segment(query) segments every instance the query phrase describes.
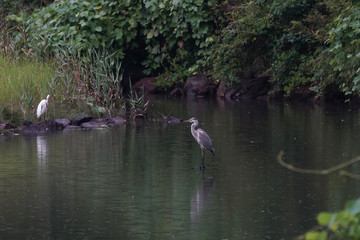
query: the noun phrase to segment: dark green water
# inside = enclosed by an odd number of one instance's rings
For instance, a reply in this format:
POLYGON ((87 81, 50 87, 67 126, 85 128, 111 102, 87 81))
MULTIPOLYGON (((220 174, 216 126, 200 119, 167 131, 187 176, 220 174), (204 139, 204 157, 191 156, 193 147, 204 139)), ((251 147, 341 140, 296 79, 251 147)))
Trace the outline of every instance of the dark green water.
MULTIPOLYGON (((42 136, 27 136, 0 137, 0 239, 220 239, 291 239, 303 233, 316 224, 315 217, 320 211, 341 209, 346 201, 360 196, 360 181, 341 176, 337 172, 324 176, 302 174, 289 171, 278 164, 276 158, 280 150, 285 150, 285 161, 302 168, 325 169, 360 155, 360 112, 356 110, 349 111, 343 107, 318 107, 260 103, 221 103, 203 100, 198 101, 153 99, 150 111, 151 115, 168 114, 183 118, 197 117, 201 121, 201 126, 212 137, 217 156, 206 155, 205 163, 207 168, 204 174, 192 169, 200 165, 201 150, 191 136, 188 124, 165 124, 149 121, 144 124, 132 123, 116 128, 101 130, 60 132, 42 136)), ((360 162, 346 169, 355 173, 360 173, 360 162)))

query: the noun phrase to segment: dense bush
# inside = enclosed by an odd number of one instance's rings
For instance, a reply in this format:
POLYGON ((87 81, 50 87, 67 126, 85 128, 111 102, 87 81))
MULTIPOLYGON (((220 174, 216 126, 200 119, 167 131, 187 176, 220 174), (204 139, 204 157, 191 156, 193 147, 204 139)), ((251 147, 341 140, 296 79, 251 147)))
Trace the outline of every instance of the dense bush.
POLYGON ((242 79, 265 75, 269 76, 275 86, 275 90, 282 92, 286 95, 290 95, 294 89, 303 85, 312 86, 312 90, 321 93, 325 86, 321 85, 327 81, 318 81, 328 77, 332 70, 329 66, 330 59, 326 53, 329 46, 324 42, 329 37, 328 33, 333 24, 333 19, 338 15, 338 11, 351 3, 344 1, 322 0, 321 1, 307 0, 298 1, 294 0, 280 1, 276 0, 268 1, 259 0, 253 1, 235 1, 224 1, 224 8, 227 15, 227 25, 222 32, 222 41, 214 52, 213 62, 215 67, 214 75, 227 81, 228 85, 241 84, 242 79))
POLYGON ((330 55, 330 64, 338 77, 336 80, 345 94, 360 94, 360 4, 357 4, 344 9, 341 13, 335 20, 336 26, 331 29, 328 41, 330 45, 329 51, 330 55))
POLYGON ((130 66, 140 66, 144 74, 160 76, 157 83, 164 87, 171 87, 182 83, 189 76, 194 73, 207 70, 214 80, 224 80, 228 86, 241 85, 243 81, 265 76, 272 84, 273 90, 289 97, 297 88, 304 88, 320 96, 326 95, 329 89, 340 91, 349 95, 358 95, 360 90, 358 41, 360 4, 355 1, 317 0, 228 0, 222 1, 208 0, 150 0, 146 1, 136 0, 88 0, 84 1, 64 0, 55 2, 36 10, 30 15, 23 14, 13 15, 7 19, 17 21, 16 28, 12 28, 11 38, 7 31, 2 36, 1 42, 11 42, 11 48, 20 53, 33 56, 51 57, 60 52, 76 48, 78 57, 85 56, 88 49, 105 49, 113 54, 117 60, 122 61, 122 68, 126 70, 130 66))
POLYGON ((105 48, 116 55, 122 61, 124 66, 135 64, 142 65, 148 75, 149 74, 170 69, 173 63, 172 59, 178 59, 186 70, 195 64, 202 57, 204 49, 211 41, 211 37, 214 33, 215 5, 214 1, 194 0, 179 0, 175 1, 157 0, 148 1, 132 0, 123 1, 109 0, 91 0, 83 1, 65 0, 56 2, 44 8, 34 11, 31 15, 22 18, 14 15, 8 18, 19 22, 19 26, 23 26, 27 41, 24 41, 24 34, 19 34, 15 45, 20 45, 37 55, 50 56, 60 51, 75 46, 80 53, 89 48, 94 49, 105 48))

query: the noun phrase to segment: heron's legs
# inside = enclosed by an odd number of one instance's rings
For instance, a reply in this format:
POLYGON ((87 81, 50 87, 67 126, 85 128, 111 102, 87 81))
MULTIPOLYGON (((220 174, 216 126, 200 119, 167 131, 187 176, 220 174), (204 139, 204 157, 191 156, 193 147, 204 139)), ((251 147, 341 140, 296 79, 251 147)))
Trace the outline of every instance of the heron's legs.
POLYGON ((202 156, 202 163, 200 167, 199 166, 199 170, 205 170, 204 159, 205 158, 205 154, 204 147, 201 146, 202 156))

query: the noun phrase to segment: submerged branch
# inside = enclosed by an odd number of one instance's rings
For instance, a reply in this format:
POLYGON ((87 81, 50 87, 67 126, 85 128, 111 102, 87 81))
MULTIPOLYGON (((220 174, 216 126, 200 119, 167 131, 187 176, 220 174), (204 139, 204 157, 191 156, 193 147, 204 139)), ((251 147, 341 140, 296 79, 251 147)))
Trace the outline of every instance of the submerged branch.
POLYGON ((359 174, 355 174, 344 170, 341 170, 339 174, 343 176, 346 176, 351 178, 360 179, 360 175, 359 174))
MULTIPOLYGON (((305 174, 309 174, 326 175, 346 167, 358 161, 360 161, 360 156, 358 156, 340 164, 334 166, 327 169, 318 170, 314 169, 305 169, 299 168, 287 163, 283 160, 284 151, 280 151, 277 157, 279 164, 286 168, 295 172, 303 173, 305 174)), ((339 172, 341 176, 342 175, 346 176, 360 179, 360 175, 354 174, 343 170, 339 172)))

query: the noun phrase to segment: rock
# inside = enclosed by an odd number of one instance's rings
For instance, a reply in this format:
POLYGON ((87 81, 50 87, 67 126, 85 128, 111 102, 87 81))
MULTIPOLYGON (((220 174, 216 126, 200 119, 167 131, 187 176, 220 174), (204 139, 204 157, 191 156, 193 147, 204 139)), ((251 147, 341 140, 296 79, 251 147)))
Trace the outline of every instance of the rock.
POLYGON ((74 125, 79 126, 83 123, 91 121, 94 118, 92 117, 87 114, 82 114, 71 121, 71 125, 74 125))
POLYGON ((240 94, 239 98, 244 99, 253 99, 258 98, 267 94, 270 90, 271 85, 269 81, 270 77, 268 76, 259 76, 261 77, 256 77, 244 82, 243 84, 244 86, 244 94, 240 94))
POLYGON ((316 96, 315 92, 311 90, 311 89, 310 85, 304 85, 293 90, 290 97, 287 98, 287 100, 298 102, 309 102, 307 103, 315 102, 316 96))
POLYGON ((11 129, 15 129, 16 128, 12 125, 8 123, 3 123, 5 124, 0 124, 0 131, 11 129))
POLYGON ((203 97, 207 95, 211 95, 213 90, 213 86, 210 81, 206 76, 202 74, 198 74, 191 77, 187 80, 185 84, 184 89, 187 95, 191 97, 203 97))
POLYGON ((108 128, 108 126, 106 120, 102 119, 95 119, 91 120, 92 121, 82 123, 81 126, 83 128, 89 129, 100 128, 108 128))
POLYGON ((119 117, 115 117, 113 118, 109 118, 108 122, 108 126, 111 127, 119 126, 120 125, 125 123, 127 121, 123 118, 119 117))
POLYGON ((141 79, 132 86, 132 90, 133 89, 136 91, 140 91, 138 90, 144 89, 144 93, 146 94, 151 93, 156 93, 157 91, 158 90, 156 84, 155 86, 156 78, 154 77, 149 77, 147 78, 143 78, 141 79))
POLYGON ((250 79, 244 79, 243 78, 241 87, 233 88, 224 91, 222 88, 223 88, 223 83, 220 83, 220 85, 217 91, 217 96, 224 96, 226 100, 233 100, 235 99, 248 100, 252 99, 265 100, 267 99, 267 95, 271 89, 271 85, 269 81, 269 76, 261 76, 259 77, 254 77, 250 79))
POLYGON ((32 122, 28 120, 24 120, 23 125, 25 127, 29 127, 32 123, 32 122))
POLYGON ((173 116, 164 116, 157 118, 156 118, 152 120, 158 122, 162 123, 173 124, 180 123, 184 120, 175 117, 173 116))
POLYGON ((23 125, 23 130, 22 130, 24 134, 39 134, 48 132, 53 131, 58 131, 65 130, 63 131, 74 130, 92 129, 99 128, 105 128, 117 126, 126 122, 123 118, 117 117, 112 118, 94 119, 90 116, 86 114, 84 114, 71 121, 67 119, 61 118, 63 119, 51 119, 33 123, 33 122, 26 120, 23 125))
POLYGON ((172 97, 177 96, 183 96, 184 94, 184 93, 183 89, 182 89, 178 87, 176 88, 175 88, 170 92, 170 96, 172 97))
POLYGON ((63 118, 61 119, 55 119, 55 122, 62 125, 64 129, 66 127, 70 124, 70 120, 63 118))
POLYGON ((232 99, 233 95, 237 92, 237 89, 232 88, 228 90, 225 92, 225 99, 230 101, 234 99, 232 99))
POLYGON ((48 119, 50 120, 46 120, 39 122, 32 123, 26 122, 26 124, 23 129, 23 133, 28 134, 34 134, 43 133, 51 131, 56 131, 63 130, 64 128, 64 126, 62 124, 58 123, 53 119, 48 119))
POLYGON ((64 129, 64 131, 75 130, 82 130, 82 127, 81 126, 73 125, 67 125, 64 129))
POLYGON ((94 119, 88 122, 82 123, 81 126, 83 128, 89 129, 100 128, 105 128, 117 126, 122 124, 126 122, 125 121, 123 118, 117 117, 113 117, 115 118, 108 118, 98 119, 94 119))
POLYGON ((135 119, 142 119, 146 120, 147 118, 147 112, 143 111, 142 111, 139 109, 135 109, 133 117, 135 119))
POLYGON ((169 123, 180 123, 182 120, 178 118, 172 116, 168 116, 167 118, 166 116, 166 122, 169 123))
POLYGON ((220 81, 219 88, 218 86, 217 92, 216 94, 218 98, 221 97, 225 97, 226 89, 226 85, 225 81, 220 81))
POLYGON ((4 136, 10 137, 20 135, 16 132, 10 131, 6 132, 5 131, 4 136))

